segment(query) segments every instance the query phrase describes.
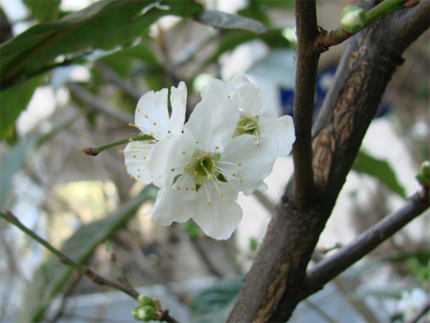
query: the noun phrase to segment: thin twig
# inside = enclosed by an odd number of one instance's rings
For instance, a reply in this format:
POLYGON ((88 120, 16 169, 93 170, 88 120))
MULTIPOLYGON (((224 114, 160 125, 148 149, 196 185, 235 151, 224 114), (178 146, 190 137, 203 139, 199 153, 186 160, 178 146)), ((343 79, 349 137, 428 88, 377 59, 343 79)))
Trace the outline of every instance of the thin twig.
POLYGON ((130 95, 137 99, 141 99, 139 98, 144 94, 142 91, 135 87, 129 82, 125 80, 105 64, 99 61, 95 63, 95 65, 103 74, 106 79, 120 88, 130 95))
POLYGON ((296 140, 294 144, 293 151, 295 187, 295 199, 298 207, 308 207, 313 205, 317 202, 312 165, 312 155, 311 132, 313 117, 314 100, 319 54, 313 45, 315 40, 319 33, 317 25, 315 0, 307 1, 295 0, 297 32, 298 43, 297 48, 297 66, 295 92, 294 107, 294 123, 296 135, 296 140))
POLYGON ((131 115, 111 106, 99 98, 95 96, 80 85, 75 83, 69 83, 66 85, 70 92, 86 105, 93 111, 101 112, 117 119, 126 123, 130 123, 134 121, 132 115, 131 115))
POLYGON ((305 281, 306 287, 303 293, 309 295, 320 289, 324 285, 370 252, 391 236, 402 228, 429 208, 430 201, 428 191, 424 191, 415 194, 396 212, 386 217, 361 235, 355 240, 308 271, 308 275, 305 281))
POLYGON ((74 269, 78 272, 86 276, 96 283, 96 284, 108 286, 121 291, 136 299, 140 295, 134 288, 130 287, 126 287, 119 284, 113 281, 111 281, 93 272, 92 270, 85 266, 82 266, 77 263, 59 250, 54 247, 47 241, 42 238, 22 224, 14 214, 7 210, 4 213, 0 212, 0 217, 19 228, 21 230, 46 248, 59 258, 60 262, 64 264, 69 266, 74 269))
POLYGON ((427 301, 413 317, 406 323, 417 323, 420 319, 422 317, 430 310, 430 300, 427 300, 427 301))
MULTIPOLYGON (((111 287, 127 294, 136 300, 140 294, 133 287, 121 285, 102 276, 97 274, 87 267, 80 265, 59 250, 54 247, 47 241, 42 238, 22 224, 16 216, 12 214, 9 210, 5 210, 5 212, 0 212, 0 217, 14 225, 46 248, 59 258, 60 262, 69 266, 90 279, 96 284, 111 287)), ((159 320, 160 322, 164 321, 172 323, 180 323, 175 318, 170 315, 168 310, 162 310, 162 316, 159 320)))
POLYGON ((349 33, 341 28, 336 29, 329 32, 321 28, 321 32, 316 39, 314 45, 318 51, 322 52, 327 51, 329 47, 340 44, 346 40, 371 24, 385 16, 387 14, 400 9, 406 8, 410 8, 416 6, 419 2, 419 0, 405 0, 407 1, 399 0, 385 0, 367 12, 366 13, 367 22, 360 30, 355 33, 349 33))
POLYGON ((109 143, 96 147, 85 147, 81 150, 86 154, 92 156, 96 156, 101 152, 110 148, 127 143, 135 141, 147 141, 155 139, 151 136, 141 134, 143 135, 138 136, 134 136, 129 138, 122 139, 114 142, 109 143))

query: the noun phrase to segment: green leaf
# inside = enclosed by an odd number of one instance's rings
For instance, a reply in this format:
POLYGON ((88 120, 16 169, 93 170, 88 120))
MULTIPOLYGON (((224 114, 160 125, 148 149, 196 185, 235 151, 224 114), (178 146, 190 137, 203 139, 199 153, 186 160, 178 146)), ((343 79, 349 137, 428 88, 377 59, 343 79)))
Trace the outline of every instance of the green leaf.
POLYGON ((246 30, 252 32, 256 34, 266 33, 267 29, 260 21, 245 17, 237 15, 233 15, 226 13, 218 11, 210 10, 204 10, 196 16, 196 20, 202 23, 213 27, 229 29, 239 29, 246 30))
POLYGON ((58 21, 41 23, 32 27, 0 47, 0 54, 2 58, 0 65, 1 83, 3 87, 9 86, 18 80, 26 79, 39 72, 48 69, 59 55, 77 55, 97 49, 109 50, 124 44, 128 45, 132 41, 149 30, 150 25, 163 15, 176 15, 186 17, 190 17, 202 10, 202 6, 190 0, 186 1, 164 1, 162 5, 171 9, 162 10, 156 6, 150 6, 155 1, 107 0, 97 2, 80 11, 69 14, 58 21), (150 8, 148 11, 141 12, 146 7, 150 8))
POLYGON ((35 18, 41 22, 54 20, 58 17, 59 11, 59 6, 62 0, 24 0, 25 4, 30 10, 35 18))
POLYGON ((0 140, 13 138, 15 130, 15 122, 22 110, 26 108, 36 88, 42 80, 38 77, 26 81, 12 88, 10 88, 0 92, 0 113, 1 117, 0 130, 0 140))
POLYGON ((381 181, 381 183, 385 184, 388 189, 406 199, 405 189, 398 183, 396 176, 389 163, 385 160, 377 159, 360 150, 353 165, 352 169, 357 172, 366 174, 375 177, 381 181))
MULTIPOLYGON (((134 216, 137 209, 144 202, 155 197, 155 190, 153 186, 147 186, 138 196, 127 202, 112 213, 102 219, 80 227, 69 239, 65 241, 61 249, 62 252, 78 263, 83 264, 88 260, 97 246, 126 224, 126 222, 134 216)), ((46 262, 35 272, 34 276, 25 293, 22 310, 18 318, 17 322, 38 322, 42 320, 44 313, 48 307, 51 300, 60 290, 67 281, 73 270, 69 267, 59 262, 58 258, 54 256, 50 256, 46 262)))

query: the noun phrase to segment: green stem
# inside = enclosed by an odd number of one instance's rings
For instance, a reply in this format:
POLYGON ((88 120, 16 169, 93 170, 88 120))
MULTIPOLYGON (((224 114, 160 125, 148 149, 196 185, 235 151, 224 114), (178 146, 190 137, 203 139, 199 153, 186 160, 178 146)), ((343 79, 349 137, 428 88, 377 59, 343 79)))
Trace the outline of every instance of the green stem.
POLYGON ((402 8, 402 4, 405 3, 405 0, 385 0, 367 12, 366 13, 366 27, 372 23, 373 23, 381 18, 387 14, 402 8))
POLYGON ((87 275, 83 267, 75 262, 70 258, 54 247, 47 241, 40 237, 34 232, 25 226, 9 211, 6 209, 4 213, 0 212, 0 217, 12 224, 18 228, 26 234, 31 237, 50 251, 59 258, 61 262, 71 267, 83 275, 87 275))
POLYGON ((151 140, 155 139, 151 136, 147 135, 142 135, 144 136, 136 136, 129 138, 124 139, 109 143, 102 145, 98 147, 85 147, 81 150, 86 154, 92 156, 96 156, 101 152, 110 148, 123 144, 134 141, 140 141, 151 140))

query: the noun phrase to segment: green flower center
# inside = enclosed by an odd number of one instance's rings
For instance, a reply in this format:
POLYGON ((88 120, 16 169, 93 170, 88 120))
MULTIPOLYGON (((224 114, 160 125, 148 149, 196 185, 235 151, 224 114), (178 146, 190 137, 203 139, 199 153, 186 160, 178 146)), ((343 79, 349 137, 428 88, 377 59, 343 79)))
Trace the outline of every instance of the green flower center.
POLYGON ((259 135, 259 128, 258 124, 259 120, 259 116, 250 117, 245 115, 241 113, 236 129, 234 133, 234 137, 239 136, 245 134, 249 134, 257 136, 259 135))
POLYGON ((193 160, 187 164, 184 173, 192 176, 195 184, 199 184, 206 178, 210 180, 219 175, 219 173, 216 169, 215 162, 220 160, 221 156, 219 153, 208 153, 195 149, 192 156, 193 160))

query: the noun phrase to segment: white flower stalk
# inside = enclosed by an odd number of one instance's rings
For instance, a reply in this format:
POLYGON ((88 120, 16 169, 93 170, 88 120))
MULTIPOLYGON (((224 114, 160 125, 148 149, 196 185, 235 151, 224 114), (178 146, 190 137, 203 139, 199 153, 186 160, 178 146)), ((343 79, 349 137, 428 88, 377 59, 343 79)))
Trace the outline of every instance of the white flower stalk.
POLYGON ((235 137, 247 134, 252 135, 257 144, 267 140, 272 141, 277 145, 277 157, 287 156, 291 151, 292 145, 295 140, 294 125, 290 116, 284 116, 277 118, 275 110, 262 110, 263 104, 261 90, 256 86, 250 83, 248 79, 242 75, 235 75, 229 85, 220 80, 214 79, 209 82, 202 90, 202 98, 212 95, 228 98, 236 107, 240 112, 240 116, 234 134, 235 137))
POLYGON ((152 156, 153 148, 155 144, 160 145, 167 151, 171 142, 170 138, 181 133, 184 124, 186 107, 187 90, 184 82, 181 82, 177 88, 171 87, 171 98, 172 114, 170 118, 169 117, 167 100, 168 92, 166 88, 154 93, 153 91, 148 92, 143 95, 138 102, 135 114, 135 125, 132 125, 140 130, 142 135, 150 135, 155 139, 143 141, 134 141, 129 143, 124 150, 125 162, 125 167, 132 178, 147 184, 158 181, 163 175, 156 172, 149 171, 148 167, 148 163, 151 158, 156 159, 156 163, 166 164, 165 156, 160 155, 152 156))
POLYGON ((366 23, 366 12, 361 8, 357 6, 348 6, 343 9, 340 19, 340 24, 344 30, 350 33, 355 33, 359 31, 365 27, 366 23))
MULTIPOLYGON (((161 189, 150 213, 152 213, 151 221, 159 222, 165 225, 170 225, 173 221, 184 222, 191 218, 198 224, 207 235, 217 239, 228 239, 242 218, 242 208, 235 202, 239 191, 253 190, 257 187, 262 185, 262 180, 269 174, 277 154, 277 149, 275 143, 269 141, 256 145, 253 136, 241 136, 231 139, 240 117, 240 112, 228 98, 209 95, 197 105, 184 128, 184 133, 174 138, 167 156, 167 167, 163 181, 159 181, 161 189)), ((148 164, 151 170, 165 166, 155 163, 152 158, 148 164)), ((162 146, 156 145, 153 150, 154 155, 165 152, 162 146)))

